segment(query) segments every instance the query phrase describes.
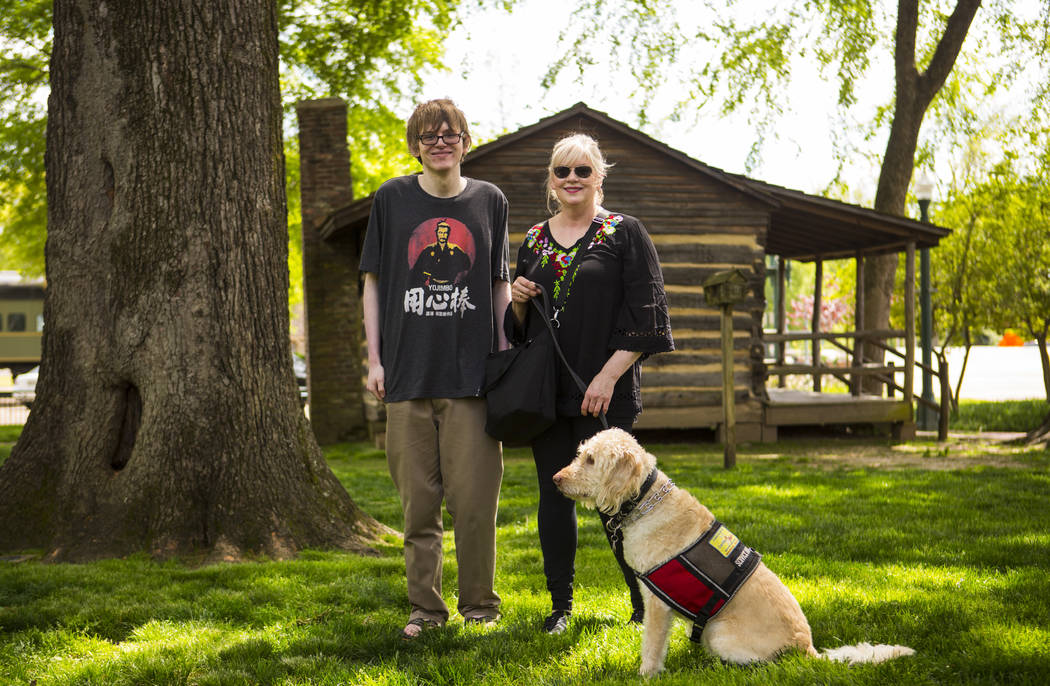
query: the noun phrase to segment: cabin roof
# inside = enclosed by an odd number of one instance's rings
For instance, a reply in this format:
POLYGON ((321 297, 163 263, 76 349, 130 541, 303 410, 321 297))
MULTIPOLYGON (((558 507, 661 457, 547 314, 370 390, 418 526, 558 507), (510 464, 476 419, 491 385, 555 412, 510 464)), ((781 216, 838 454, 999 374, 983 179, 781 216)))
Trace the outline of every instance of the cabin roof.
MULTIPOLYGON (((806 261, 895 253, 905 250, 908 243, 914 241, 917 248, 935 247, 941 239, 950 233, 949 229, 778 186, 721 170, 699 161, 580 102, 569 108, 474 149, 464 163, 468 169, 472 162, 495 154, 515 142, 548 128, 557 126, 573 118, 588 118, 679 162, 701 175, 729 187, 769 208, 770 218, 766 239, 765 253, 795 260, 806 261)), ((319 231, 322 238, 328 240, 347 231, 354 232, 363 230, 367 224, 372 202, 371 194, 333 211, 322 224, 319 231)))

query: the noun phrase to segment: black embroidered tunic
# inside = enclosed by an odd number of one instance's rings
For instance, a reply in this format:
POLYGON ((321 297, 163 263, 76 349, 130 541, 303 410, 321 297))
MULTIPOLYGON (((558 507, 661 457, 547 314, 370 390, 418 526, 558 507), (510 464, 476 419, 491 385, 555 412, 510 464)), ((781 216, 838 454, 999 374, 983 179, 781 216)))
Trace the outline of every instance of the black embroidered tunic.
MULTIPOLYGON (((634 217, 615 213, 607 217, 594 219, 599 228, 590 240, 591 230, 573 246, 561 246, 553 239, 547 222, 531 227, 518 251, 515 278, 522 275, 543 285, 554 303, 561 303, 556 334, 568 361, 587 385, 594 378, 615 350, 642 352, 642 356, 674 350, 662 275, 656 250, 644 226, 634 217), (577 251, 579 267, 570 264, 577 251)), ((612 417, 636 418, 641 411, 640 360, 617 381, 607 414, 612 417)), ((583 395, 559 361, 558 368, 557 414, 561 416, 579 416, 583 395)), ((526 340, 525 331, 515 326, 513 314, 509 310, 504 323, 512 343, 526 340)), ((529 336, 537 334, 544 326, 531 306, 525 326, 529 336)))

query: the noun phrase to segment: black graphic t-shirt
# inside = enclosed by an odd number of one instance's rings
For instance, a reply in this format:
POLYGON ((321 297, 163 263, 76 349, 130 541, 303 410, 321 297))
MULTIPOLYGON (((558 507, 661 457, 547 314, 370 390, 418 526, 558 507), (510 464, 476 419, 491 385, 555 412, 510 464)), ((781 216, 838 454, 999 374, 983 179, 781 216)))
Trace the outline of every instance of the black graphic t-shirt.
POLYGON ((450 398, 480 396, 487 353, 495 349, 495 322, 492 310, 492 286, 496 280, 508 280, 507 200, 497 186, 468 177, 465 190, 453 198, 440 198, 429 195, 420 186, 416 175, 390 179, 375 193, 359 269, 377 275, 380 299, 380 347, 385 376, 386 401, 393 402, 419 398, 450 398))

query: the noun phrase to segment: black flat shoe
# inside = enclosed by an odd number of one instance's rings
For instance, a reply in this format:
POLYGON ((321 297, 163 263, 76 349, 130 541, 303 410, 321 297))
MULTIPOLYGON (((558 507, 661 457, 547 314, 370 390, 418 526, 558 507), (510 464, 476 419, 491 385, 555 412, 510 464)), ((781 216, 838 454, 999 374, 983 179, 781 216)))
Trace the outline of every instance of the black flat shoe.
POLYGON ((544 632, 551 634, 559 634, 565 631, 568 627, 571 611, 558 609, 553 611, 544 621, 543 628, 544 632))

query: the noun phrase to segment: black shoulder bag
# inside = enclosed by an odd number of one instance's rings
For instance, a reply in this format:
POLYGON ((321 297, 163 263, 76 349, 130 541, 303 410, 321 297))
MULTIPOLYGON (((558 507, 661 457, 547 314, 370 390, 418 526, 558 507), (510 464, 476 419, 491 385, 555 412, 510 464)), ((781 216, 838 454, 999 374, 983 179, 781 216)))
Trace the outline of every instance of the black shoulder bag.
MULTIPOLYGON (((540 297, 530 299, 545 327, 522 345, 489 354, 486 363, 484 393, 487 407, 486 433, 499 440, 512 443, 528 443, 554 423, 556 414, 556 369, 555 352, 581 392, 585 394, 587 386, 569 364, 560 347, 551 322, 554 317, 548 294, 540 285, 540 297)), ((575 272, 584 247, 577 250, 570 268, 575 272)), ((583 240, 588 242, 596 230, 593 226, 583 240)), ((604 428, 609 427, 603 412, 600 417, 604 428)))
POLYGON ((498 440, 516 443, 528 443, 555 422, 556 373, 554 353, 557 343, 551 324, 551 311, 547 292, 541 288, 540 296, 531 300, 533 307, 546 325, 539 333, 518 346, 490 354, 486 360, 484 393, 487 407, 486 432, 498 440))

